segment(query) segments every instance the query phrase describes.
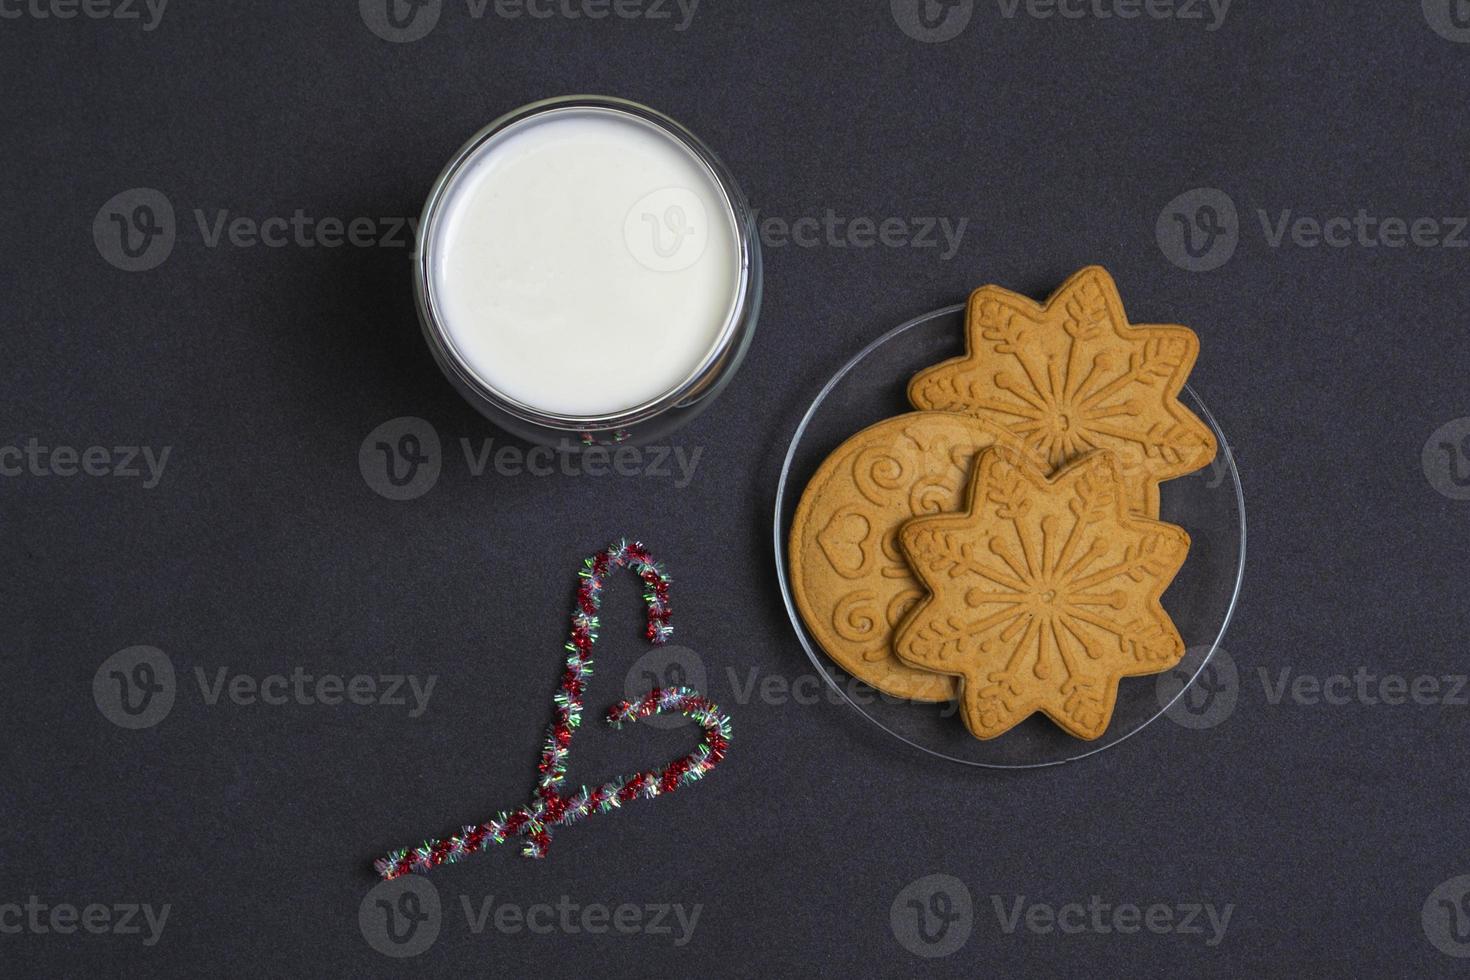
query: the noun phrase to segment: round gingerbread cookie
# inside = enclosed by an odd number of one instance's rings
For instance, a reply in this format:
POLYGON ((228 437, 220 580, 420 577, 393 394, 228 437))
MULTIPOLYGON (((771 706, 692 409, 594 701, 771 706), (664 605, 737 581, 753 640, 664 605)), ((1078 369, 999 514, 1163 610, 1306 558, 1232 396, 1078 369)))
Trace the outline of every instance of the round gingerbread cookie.
POLYGON ((995 444, 1020 450, 1020 439, 982 418, 939 412, 905 414, 874 424, 848 439, 825 460, 807 486, 796 510, 790 536, 790 571, 796 603, 809 630, 829 656, 852 676, 890 695, 916 701, 947 701, 958 696, 957 678, 909 666, 896 658, 891 645, 896 626, 926 592, 910 570, 897 541, 898 531, 910 518, 962 510, 976 455, 995 444))

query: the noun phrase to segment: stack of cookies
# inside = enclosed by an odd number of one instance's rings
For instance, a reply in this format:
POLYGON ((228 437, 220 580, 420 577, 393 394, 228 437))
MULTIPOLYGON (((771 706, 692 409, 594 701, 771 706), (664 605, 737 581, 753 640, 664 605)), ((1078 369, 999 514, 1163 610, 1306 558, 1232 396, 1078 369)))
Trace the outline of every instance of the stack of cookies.
POLYGON ((908 385, 914 411, 873 425, 847 440, 823 462, 804 492, 791 529, 790 568, 797 605, 810 631, 831 658, 856 678, 892 696, 919 701, 959 700, 964 724, 979 739, 996 738, 1038 710, 1078 739, 1098 739, 1111 721, 1120 678, 1166 671, 1183 657, 1185 643, 1159 600, 1187 556, 1190 536, 1181 528, 1159 521, 1159 484, 1207 466, 1218 450, 1212 432, 1177 399, 1198 354, 1198 338, 1184 326, 1130 326, 1112 277, 1095 266, 1073 275, 1044 306, 993 285, 980 288, 969 299, 966 320, 967 355, 922 370, 908 385))

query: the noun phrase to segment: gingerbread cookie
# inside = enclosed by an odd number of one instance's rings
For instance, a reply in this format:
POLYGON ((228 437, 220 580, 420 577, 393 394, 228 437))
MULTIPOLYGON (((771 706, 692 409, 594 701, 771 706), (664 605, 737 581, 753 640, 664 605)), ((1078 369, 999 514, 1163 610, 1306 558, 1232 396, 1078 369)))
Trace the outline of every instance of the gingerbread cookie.
POLYGON ((1102 450, 1086 455, 1051 477, 1027 458, 1003 448, 989 449, 978 460, 964 513, 913 519, 899 533, 902 551, 930 594, 917 605, 898 630, 893 649, 905 663, 962 677, 961 715, 970 732, 983 739, 996 737, 1039 710, 1076 738, 1098 738, 1110 723, 1120 677, 1163 672, 1180 661, 1186 646, 1159 600, 1186 557, 1190 538, 1182 528, 1129 514, 1124 498, 1125 479, 1113 454, 1102 450))
POLYGON ((963 504, 975 457, 984 448, 1004 441, 1019 449, 1017 441, 996 425, 973 417, 942 413, 919 413, 898 416, 873 425, 845 441, 823 463, 805 489, 791 527, 789 553, 794 597, 808 629, 832 659, 856 678, 893 696, 922 701, 945 701, 957 696, 954 677, 906 665, 894 657, 891 645, 893 630, 923 593, 898 548, 896 536, 904 522, 916 516, 958 510, 963 504))
POLYGON ((1183 326, 1133 326, 1128 323, 1117 288, 1105 269, 1089 266, 1073 276, 1043 305, 993 285, 974 291, 967 307, 967 355, 926 369, 912 379, 907 393, 915 409, 971 413, 1006 427, 1056 468, 1095 449, 1109 449, 1117 456, 1129 499, 1143 502, 1135 511, 1151 518, 1159 515, 1159 483, 1206 467, 1218 450, 1213 434, 1177 397, 1196 359, 1199 347, 1197 335, 1183 326))

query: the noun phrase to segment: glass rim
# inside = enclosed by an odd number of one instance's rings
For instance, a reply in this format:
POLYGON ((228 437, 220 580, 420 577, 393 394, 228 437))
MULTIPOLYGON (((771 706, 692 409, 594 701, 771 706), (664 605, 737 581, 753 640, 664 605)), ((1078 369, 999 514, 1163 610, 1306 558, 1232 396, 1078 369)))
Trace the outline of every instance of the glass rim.
POLYGON ((536 101, 511 110, 477 131, 454 155, 436 179, 421 214, 414 258, 414 291, 420 322, 437 361, 466 389, 520 421, 568 433, 628 427, 661 415, 696 395, 719 374, 744 325, 751 318, 752 296, 756 295, 753 220, 749 206, 735 178, 711 148, 676 120, 640 103, 611 96, 569 95, 536 101), (726 317, 709 349, 685 377, 665 392, 639 404, 610 413, 578 415, 549 412, 515 398, 494 387, 476 371, 451 338, 438 303, 431 273, 432 244, 441 222, 445 198, 481 147, 510 127, 535 116, 576 109, 589 109, 627 116, 658 129, 690 151, 716 186, 735 234, 739 268, 736 285, 726 317))
POLYGON ((921 753, 967 767, 1003 770, 1041 769, 1084 759, 1121 744, 1164 716, 1193 686, 1220 648, 1239 601, 1243 585, 1246 558, 1247 530, 1243 485, 1230 446, 1212 412, 1189 384, 1183 386, 1206 424, 1217 435, 1220 456, 1233 484, 1239 526, 1239 552, 1231 595, 1223 617, 1206 655, 1170 701, 1136 727, 1110 740, 1088 743, 1076 755, 1036 762, 1014 763, 985 762, 962 758, 931 748, 892 729, 856 702, 851 691, 836 681, 822 659, 827 655, 814 649, 794 600, 786 565, 787 546, 783 512, 788 482, 795 455, 808 426, 832 390, 869 355, 889 341, 924 322, 964 312, 966 303, 957 303, 918 316, 890 329, 864 347, 829 378, 804 412, 793 433, 780 469, 775 498, 773 538, 776 572, 782 600, 799 643, 826 686, 837 693, 848 707, 880 730, 921 753))

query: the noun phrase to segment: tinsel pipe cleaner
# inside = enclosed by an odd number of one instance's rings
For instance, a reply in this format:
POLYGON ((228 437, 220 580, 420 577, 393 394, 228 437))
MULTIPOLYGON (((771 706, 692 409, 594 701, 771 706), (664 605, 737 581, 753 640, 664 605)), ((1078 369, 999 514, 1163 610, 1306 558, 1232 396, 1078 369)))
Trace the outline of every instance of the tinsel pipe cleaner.
POLYGON ((659 770, 641 771, 591 789, 584 786, 569 795, 562 794, 573 735, 580 724, 586 685, 593 668, 592 651, 598 636, 598 617, 609 573, 627 567, 642 580, 647 611, 646 638, 655 646, 663 645, 672 634, 668 575, 642 544, 624 539, 583 561, 562 679, 553 701, 553 717, 537 767, 539 779, 528 803, 478 825, 464 826, 458 835, 425 841, 420 847, 398 850, 374 862, 375 869, 385 881, 413 872, 424 872, 482 850, 488 845, 522 837, 524 855, 537 858, 546 856, 554 828, 566 826, 593 813, 607 812, 637 798, 651 798, 673 791, 704 776, 724 759, 732 734, 730 719, 698 692, 685 687, 655 688, 640 699, 616 703, 607 713, 607 722, 614 727, 656 714, 677 713, 693 719, 703 731, 703 739, 695 750, 659 770))

